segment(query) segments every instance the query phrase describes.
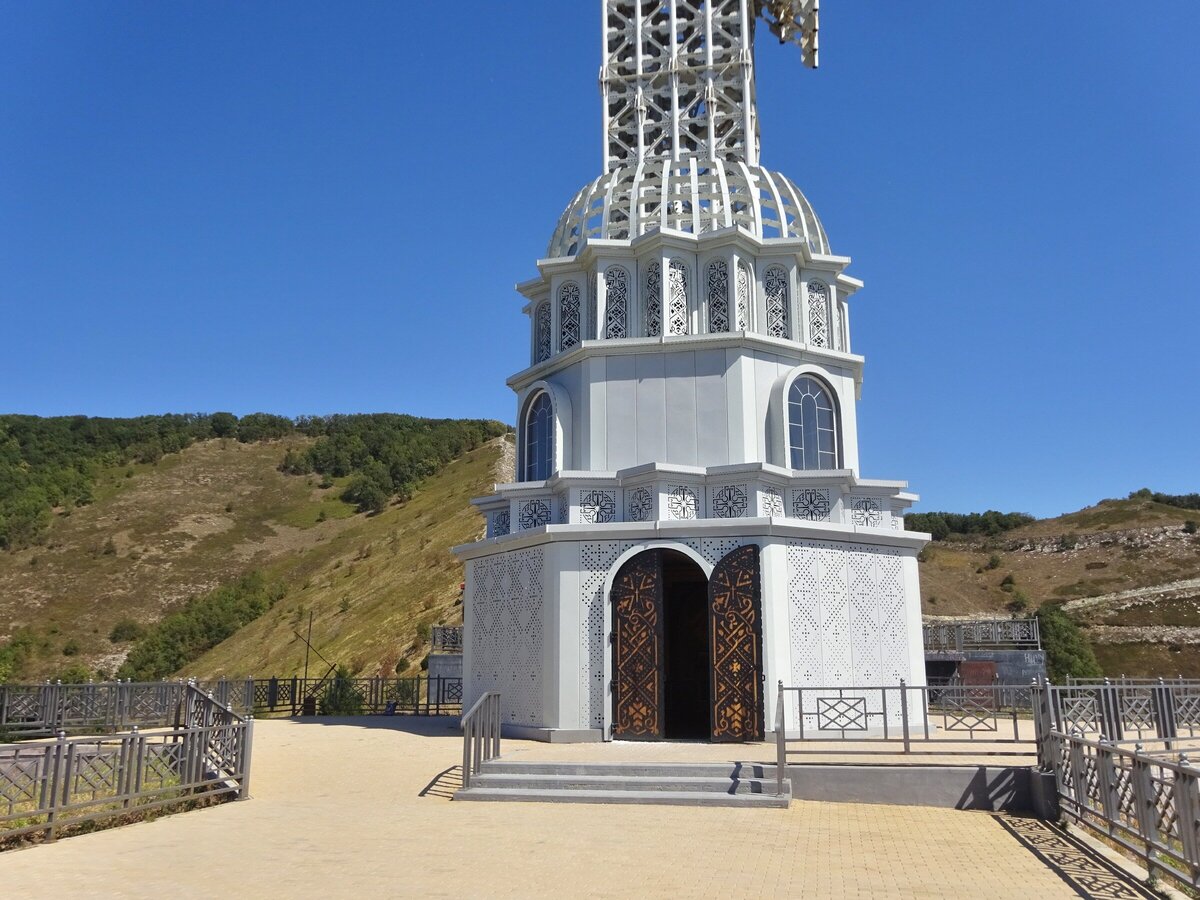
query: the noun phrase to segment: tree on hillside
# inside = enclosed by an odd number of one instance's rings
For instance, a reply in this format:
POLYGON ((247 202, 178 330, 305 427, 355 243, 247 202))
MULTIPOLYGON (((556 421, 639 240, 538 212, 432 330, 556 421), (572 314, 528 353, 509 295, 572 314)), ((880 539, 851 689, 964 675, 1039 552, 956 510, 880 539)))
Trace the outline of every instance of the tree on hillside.
POLYGON ((1037 611, 1043 648, 1046 654, 1048 676, 1052 682, 1061 683, 1069 676, 1080 678, 1094 678, 1103 676, 1103 672, 1085 635, 1071 617, 1058 604, 1046 604, 1037 611))
POLYGON ((212 435, 219 438, 232 437, 236 435, 238 426, 238 417, 231 413, 227 412, 217 412, 212 415, 210 420, 212 435))

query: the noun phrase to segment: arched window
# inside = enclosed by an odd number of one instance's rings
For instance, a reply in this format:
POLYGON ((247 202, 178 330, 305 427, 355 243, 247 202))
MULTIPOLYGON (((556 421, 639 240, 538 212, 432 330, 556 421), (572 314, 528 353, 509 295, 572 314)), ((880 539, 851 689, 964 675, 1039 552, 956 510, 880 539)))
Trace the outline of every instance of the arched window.
POLYGON ((534 359, 537 364, 548 359, 552 353, 551 326, 551 312, 549 302, 544 302, 537 307, 535 314, 535 353, 534 359))
POLYGON ((645 283, 645 335, 651 337, 661 336, 662 331, 662 267, 660 262, 653 262, 647 267, 645 283))
POLYGON ((789 320, 789 299, 788 272, 780 266, 772 266, 766 270, 764 277, 767 335, 786 339, 790 337, 789 320))
POLYGON ((790 461, 792 469, 803 470, 835 469, 838 465, 838 429, 837 412, 830 392, 816 377, 800 376, 793 383, 788 394, 788 418, 790 461))
POLYGON ((709 263, 707 271, 708 315, 709 333, 730 332, 728 266, 724 260, 715 260, 709 263))
POLYGON ((605 273, 606 296, 605 307, 605 337, 609 339, 620 339, 628 336, 627 321, 629 276, 625 269, 619 266, 610 266, 605 273))
POLYGON ((581 332, 581 291, 579 285, 574 282, 566 282, 560 286, 559 297, 560 342, 560 350, 565 351, 573 348, 579 344, 581 332))
POLYGON ((552 473, 554 460, 554 425, 553 406, 549 394, 541 390, 528 405, 524 421, 523 460, 523 481, 538 481, 548 479, 552 473))
POLYGON ((674 259, 670 261, 669 272, 669 293, 668 316, 669 334, 676 335, 685 335, 689 333, 688 292, 688 272, 686 264, 681 259, 674 259))
POLYGON ((816 347, 828 347, 832 345, 831 341, 829 299, 829 289, 822 281, 808 281, 807 299, 808 306, 809 343, 816 347))
POLYGON ((736 330, 745 330, 749 328, 749 313, 752 303, 752 277, 748 266, 743 262, 739 260, 737 267, 736 296, 736 309, 737 321, 736 330))

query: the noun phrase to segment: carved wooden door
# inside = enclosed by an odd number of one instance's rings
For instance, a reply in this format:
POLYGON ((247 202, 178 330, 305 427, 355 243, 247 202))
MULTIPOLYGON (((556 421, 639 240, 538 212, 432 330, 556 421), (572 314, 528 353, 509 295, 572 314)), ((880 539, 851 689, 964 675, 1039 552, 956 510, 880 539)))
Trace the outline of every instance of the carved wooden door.
POLYGON ((730 552, 714 568, 709 584, 709 633, 712 667, 712 737, 714 741, 727 742, 761 740, 763 736, 763 691, 762 636, 759 549, 756 545, 747 545, 730 552))
POLYGON ((661 739, 663 735, 663 660, 663 587, 661 550, 650 550, 637 555, 622 567, 613 583, 613 736, 625 739, 661 739))

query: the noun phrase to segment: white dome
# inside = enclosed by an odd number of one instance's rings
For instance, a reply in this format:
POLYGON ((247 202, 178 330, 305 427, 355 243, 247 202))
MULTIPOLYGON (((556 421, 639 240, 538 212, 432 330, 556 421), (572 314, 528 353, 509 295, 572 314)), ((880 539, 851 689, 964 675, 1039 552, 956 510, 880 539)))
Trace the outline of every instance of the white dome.
POLYGON ((630 240, 660 227, 695 234, 739 226, 760 239, 777 238, 803 239, 814 254, 830 254, 827 236, 810 203, 793 183, 783 175, 737 161, 689 158, 680 160, 652 159, 639 164, 612 169, 582 189, 563 212, 548 249, 548 258, 576 255, 586 239, 630 240))

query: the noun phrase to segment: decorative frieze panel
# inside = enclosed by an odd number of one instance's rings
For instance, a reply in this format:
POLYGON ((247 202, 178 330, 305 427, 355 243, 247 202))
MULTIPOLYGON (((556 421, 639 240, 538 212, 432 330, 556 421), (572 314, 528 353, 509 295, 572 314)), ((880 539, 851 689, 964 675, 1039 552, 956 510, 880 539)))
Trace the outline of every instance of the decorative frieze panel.
POLYGON ((781 492, 776 488, 772 487, 762 488, 760 493, 762 514, 764 516, 774 518, 783 518, 785 515, 785 511, 783 499, 781 492))
POLYGON ((728 264, 723 260, 715 260, 709 263, 707 273, 707 297, 709 333, 730 332, 729 299, 729 287, 728 264))
POLYGON ((688 270, 686 265, 681 259, 672 259, 669 266, 668 333, 672 335, 685 335, 690 333, 690 321, 688 305, 688 270))
POLYGON ((560 287, 559 294, 560 326, 560 351, 567 351, 579 345, 582 331, 581 314, 581 290, 579 284, 575 282, 566 282, 560 287))
POLYGON ((694 489, 686 485, 668 485, 667 506, 670 519, 689 520, 698 518, 700 514, 698 498, 694 489))
POLYGON ((535 362, 542 362, 550 358, 552 353, 551 330, 551 310, 549 302, 544 302, 538 305, 535 314, 535 362))
POLYGON ((807 290, 808 312, 809 343, 817 347, 830 347, 829 332, 829 288, 821 281, 809 281, 807 290))
POLYGON ((489 521, 488 537, 492 538, 506 536, 511 532, 510 512, 507 508, 490 514, 489 521))
POLYGON ((654 504, 653 495, 648 487, 638 487, 625 491, 626 520, 633 522, 651 521, 654 517, 654 504))
POLYGON ((790 338, 789 317, 789 279, 787 271, 782 266, 770 266, 764 274, 764 284, 766 315, 766 331, 769 336, 786 339, 790 338))
POLYGON ((752 288, 753 280, 748 266, 743 262, 739 261, 737 266, 736 299, 737 330, 747 330, 749 326, 749 311, 752 306, 752 288))
POLYGON ((624 338, 628 336, 627 318, 629 305, 629 276, 625 269, 619 266, 609 266, 605 272, 606 297, 605 304, 605 338, 612 339, 624 338))
POLYGON ((466 704, 470 705, 486 691, 495 690, 502 694, 504 721, 526 725, 541 725, 543 715, 542 626, 543 555, 541 547, 499 554, 469 562, 467 575, 471 590, 471 600, 466 612, 471 653, 471 665, 466 704))
POLYGON ((792 489, 792 515, 796 518, 805 520, 826 522, 830 521, 832 506, 830 496, 830 490, 825 488, 792 489))
POLYGON ((645 310, 645 335, 651 337, 659 337, 662 333, 662 267, 660 262, 652 262, 646 269, 644 300, 645 310))
POLYGON ((851 524, 861 527, 885 527, 885 518, 890 518, 890 514, 885 513, 880 499, 874 497, 850 496, 851 524))
POLYGON ((579 503, 580 520, 585 523, 592 524, 598 524, 609 523, 617 521, 616 491, 602 490, 593 490, 581 493, 579 503))
POLYGON ((712 517, 725 519, 746 517, 749 509, 748 488, 746 484, 732 484, 713 488, 710 495, 710 508, 712 517))
POLYGON ((518 521, 519 529, 524 531, 550 524, 551 520, 551 505, 549 499, 533 498, 535 499, 523 500, 518 503, 518 521))

